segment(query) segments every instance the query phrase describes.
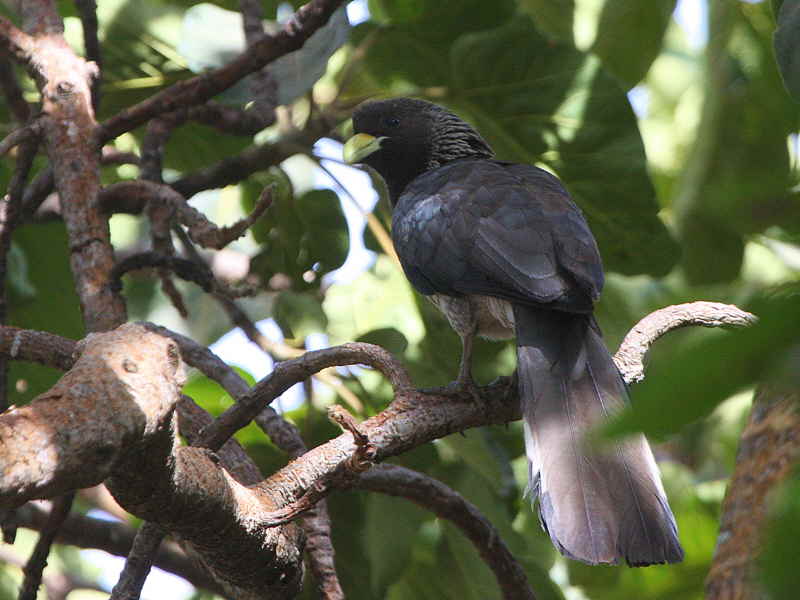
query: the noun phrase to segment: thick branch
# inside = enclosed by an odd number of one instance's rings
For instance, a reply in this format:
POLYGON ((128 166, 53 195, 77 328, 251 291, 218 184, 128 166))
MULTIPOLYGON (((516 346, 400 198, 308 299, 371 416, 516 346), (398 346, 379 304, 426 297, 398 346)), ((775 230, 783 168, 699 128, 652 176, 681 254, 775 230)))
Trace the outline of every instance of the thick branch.
MULTIPOLYGON (((89 331, 109 330, 126 320, 126 311, 121 299, 107 284, 113 264, 113 251, 111 246, 107 220, 100 210, 97 201, 99 186, 99 149, 94 139, 96 124, 91 103, 90 82, 97 73, 97 66, 76 56, 63 38, 63 27, 54 2, 46 0, 19 3, 22 21, 28 37, 19 48, 25 51, 24 61, 31 76, 37 83, 42 99, 43 123, 47 150, 69 237, 71 266, 85 324, 89 331)), ((5 39, 20 39, 13 31, 5 39)), ((8 29, 7 22, 0 20, 0 29, 8 29)))
POLYGON ((763 383, 757 391, 748 422, 742 434, 734 470, 723 505, 717 544, 710 571, 706 580, 706 599, 711 600, 756 600, 764 597, 763 591, 758 587, 754 567, 761 552, 769 503, 764 501, 776 487, 787 479, 800 458, 800 391, 780 389, 763 383))
POLYGON ((0 464, 4 465, 0 489, 0 505, 16 506, 31 498, 51 497, 68 490, 93 485, 103 480, 121 506, 133 514, 157 524, 183 539, 200 557, 228 595, 246 599, 263 597, 288 598, 297 592, 302 576, 302 535, 294 524, 275 529, 263 528, 264 516, 278 508, 276 501, 262 487, 244 487, 219 466, 217 457, 200 448, 177 446, 171 420, 182 381, 176 344, 135 325, 125 325, 110 333, 91 335, 79 345, 80 355, 74 366, 52 389, 27 406, 0 414, 0 464))
MULTIPOLYGON (((158 432, 169 422, 182 378, 177 349, 174 343, 149 333, 135 325, 127 325, 102 336, 90 335, 77 346, 79 357, 72 368, 49 390, 24 407, 14 408, 0 415, 0 463, 4 466, 0 489, 0 505, 17 506, 30 499, 53 497, 73 490, 98 484, 108 476, 129 444, 158 432)), ((25 340, 20 335, 11 340, 12 346, 25 340)))

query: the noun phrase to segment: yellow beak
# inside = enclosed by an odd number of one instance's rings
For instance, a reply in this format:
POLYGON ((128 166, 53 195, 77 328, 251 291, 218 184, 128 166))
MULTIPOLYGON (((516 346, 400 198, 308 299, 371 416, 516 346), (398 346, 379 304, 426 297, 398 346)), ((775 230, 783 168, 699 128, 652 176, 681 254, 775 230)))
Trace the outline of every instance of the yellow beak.
POLYGON ((349 164, 355 164, 363 161, 366 157, 379 150, 382 142, 387 137, 375 137, 371 135, 363 133, 359 133, 348 139, 343 148, 343 160, 349 164))

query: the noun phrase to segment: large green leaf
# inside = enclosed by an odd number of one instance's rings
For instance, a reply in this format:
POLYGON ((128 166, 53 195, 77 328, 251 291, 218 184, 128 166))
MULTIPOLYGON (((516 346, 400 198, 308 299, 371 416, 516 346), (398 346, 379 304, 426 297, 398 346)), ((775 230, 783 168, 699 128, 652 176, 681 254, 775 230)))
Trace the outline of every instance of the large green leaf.
POLYGON ((769 19, 767 5, 736 5, 732 3, 712 3, 715 14, 711 21, 714 26, 709 44, 706 97, 696 140, 682 180, 675 206, 684 246, 683 266, 690 281, 694 283, 711 283, 732 280, 739 272, 743 256, 744 236, 776 224, 798 224, 800 209, 795 194, 790 191, 793 179, 786 137, 798 128, 798 108, 785 93, 774 62, 769 31, 764 25, 769 19))
POLYGON ((532 16, 534 21, 542 31, 565 41, 573 43, 582 51, 592 51, 603 60, 604 65, 628 87, 632 87, 642 79, 661 49, 661 43, 677 0, 658 0, 647 2, 636 0, 572 0, 568 3, 558 0, 521 0, 521 6, 532 16))
MULTIPOLYGON (((26 279, 34 294, 19 295, 17 287, 12 287, 9 299, 9 323, 15 326, 52 333, 74 339, 83 338, 84 331, 78 301, 70 268, 67 238, 63 223, 52 223, 22 226, 14 232, 15 245, 29 267, 26 279)), ((62 373, 47 367, 15 361, 11 363, 9 382, 11 382, 10 399, 12 403, 23 404, 52 386, 62 373)), ((22 261, 13 261, 8 265, 13 271, 9 274, 12 281, 24 275, 16 271, 21 265, 22 261)))
POLYGON ((340 267, 346 258, 349 248, 349 239, 346 223, 337 194, 330 190, 312 190, 295 199, 290 193, 290 187, 276 171, 270 176, 241 184, 245 206, 254 205, 256 199, 263 189, 262 180, 266 182, 277 181, 280 188, 277 192, 271 208, 258 227, 258 233, 263 250, 251 262, 251 271, 260 275, 263 281, 268 281, 275 273, 290 277, 296 289, 318 288, 323 275, 340 267))
POLYGON ((777 14, 777 27, 774 37, 774 46, 778 65, 784 82, 787 89, 796 100, 800 101, 800 0, 784 0, 781 4, 777 14))
POLYGON ((370 587, 373 598, 383 598, 389 586, 399 578, 407 567, 418 530, 421 524, 433 516, 404 498, 393 497, 378 493, 370 493, 366 500, 365 531, 365 546, 367 560, 372 564, 370 587))
POLYGON ((374 21, 361 24, 354 32, 354 42, 362 42, 368 35, 372 37, 365 60, 367 71, 372 80, 369 85, 363 74, 347 92, 353 94, 412 93, 415 89, 449 85, 451 76, 447 58, 451 47, 457 38, 465 33, 484 30, 500 25, 514 13, 514 2, 509 0, 489 3, 478 0, 466 0, 455 3, 445 3, 434 0, 417 0, 399 3, 386 0, 371 0, 370 7, 374 21))

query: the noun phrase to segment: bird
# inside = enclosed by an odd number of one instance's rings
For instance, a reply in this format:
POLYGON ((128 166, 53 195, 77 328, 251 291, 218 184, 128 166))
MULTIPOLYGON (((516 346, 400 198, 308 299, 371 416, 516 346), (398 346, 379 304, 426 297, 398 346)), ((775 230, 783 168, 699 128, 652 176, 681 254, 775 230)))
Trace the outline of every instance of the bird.
POLYGON ((526 492, 538 506, 541 525, 563 556, 589 564, 621 564, 636 566, 679 562, 684 558, 675 521, 650 447, 643 433, 604 445, 588 442, 587 433, 619 411, 629 401, 626 386, 605 345, 592 311, 605 281, 598 246, 583 215, 557 177, 536 166, 499 160, 479 131, 450 110, 425 100, 405 97, 366 101, 354 109, 352 134, 343 147, 345 162, 370 166, 385 180, 392 209, 392 240, 407 280, 442 312, 463 342, 459 373, 450 391, 476 390, 471 369, 474 336, 498 340, 516 338, 518 386, 529 475, 526 492))

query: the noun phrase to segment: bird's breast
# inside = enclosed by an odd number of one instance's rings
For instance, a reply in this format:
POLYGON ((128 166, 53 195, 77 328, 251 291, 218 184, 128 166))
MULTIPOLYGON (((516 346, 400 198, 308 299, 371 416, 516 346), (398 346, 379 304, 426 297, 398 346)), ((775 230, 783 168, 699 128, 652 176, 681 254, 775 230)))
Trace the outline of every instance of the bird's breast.
POLYGON ((462 337, 474 332, 483 337, 494 340, 508 339, 514 337, 515 333, 513 308, 510 302, 496 297, 477 295, 455 297, 442 294, 433 294, 428 297, 447 318, 452 328, 462 337))

